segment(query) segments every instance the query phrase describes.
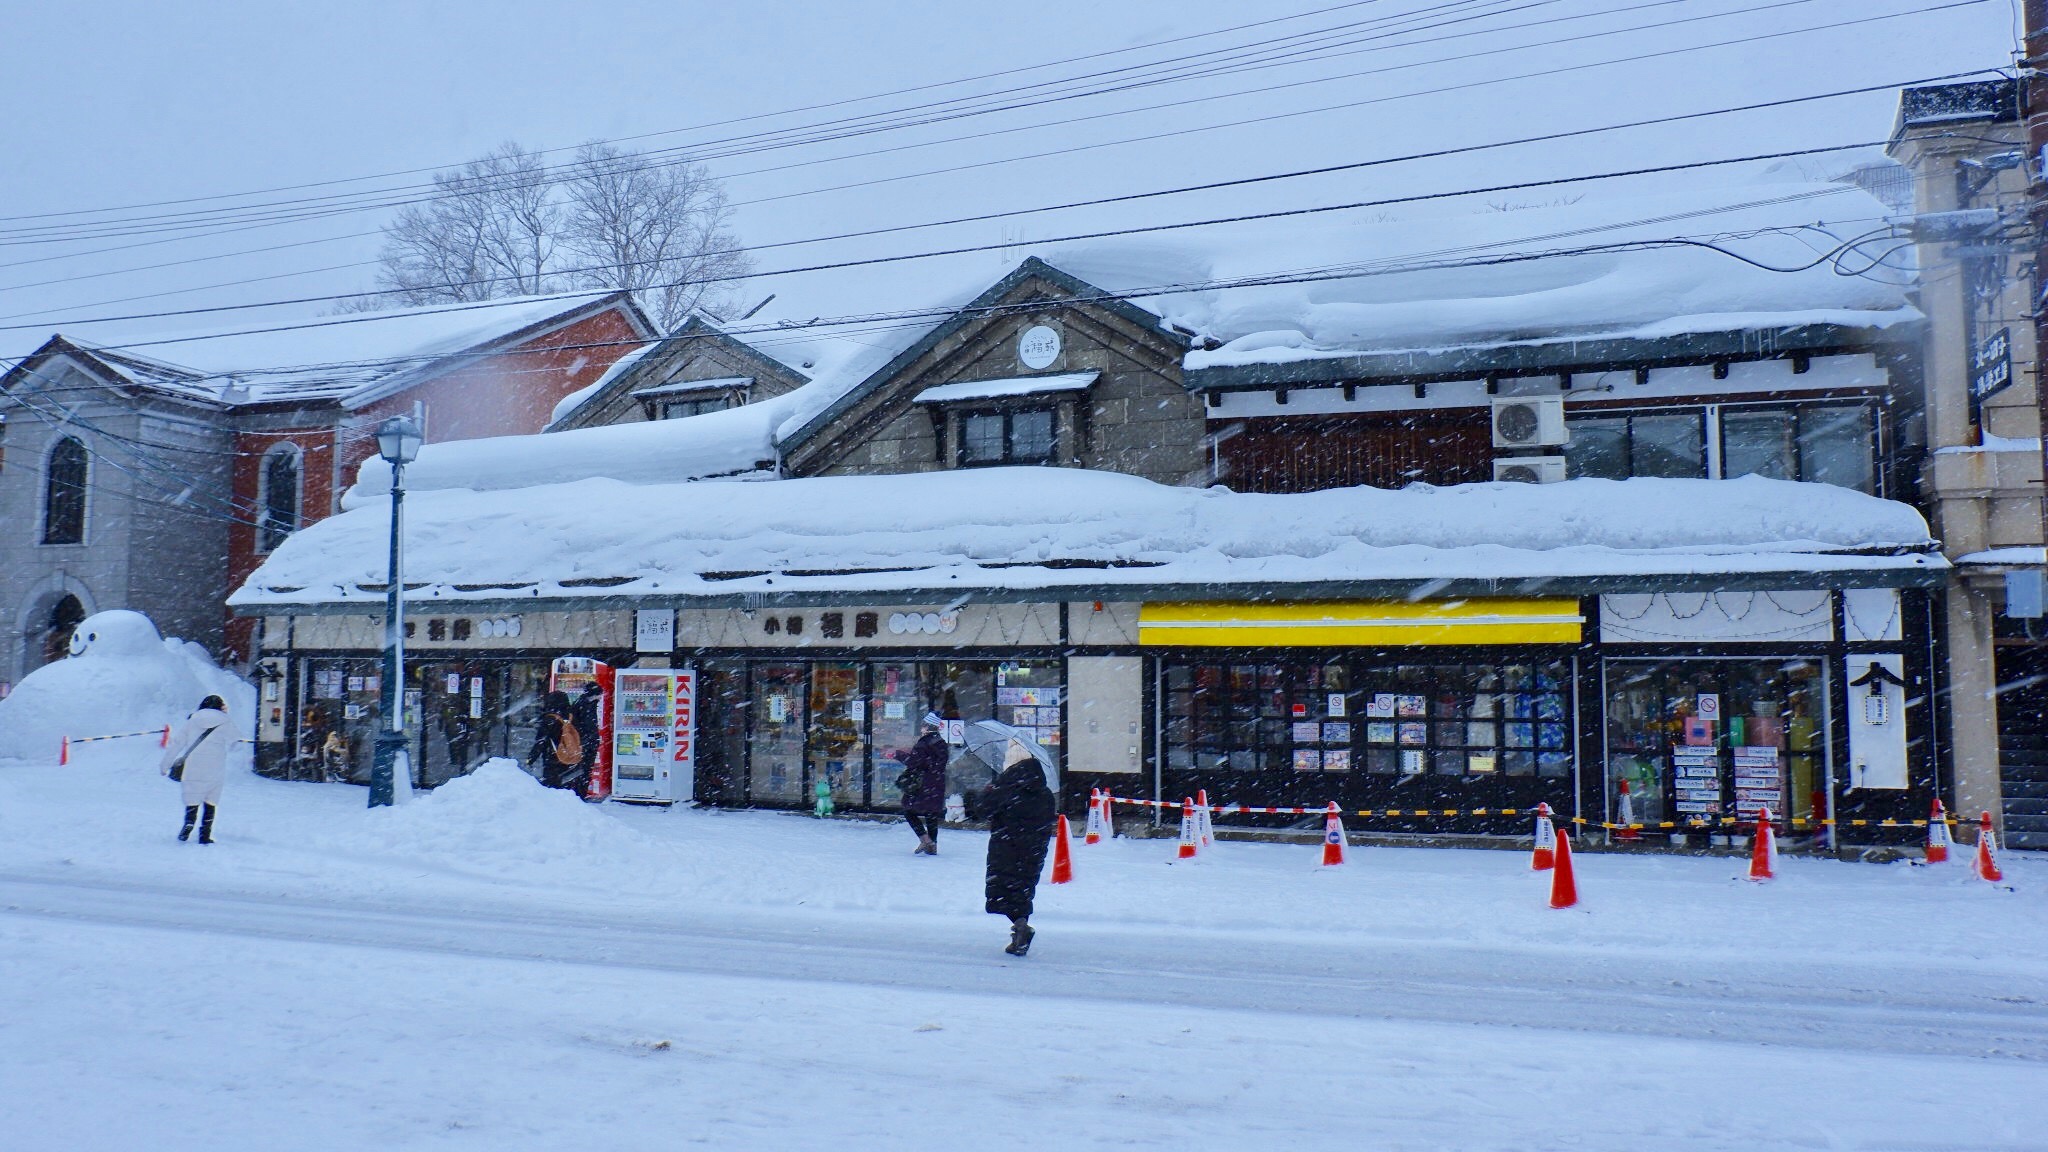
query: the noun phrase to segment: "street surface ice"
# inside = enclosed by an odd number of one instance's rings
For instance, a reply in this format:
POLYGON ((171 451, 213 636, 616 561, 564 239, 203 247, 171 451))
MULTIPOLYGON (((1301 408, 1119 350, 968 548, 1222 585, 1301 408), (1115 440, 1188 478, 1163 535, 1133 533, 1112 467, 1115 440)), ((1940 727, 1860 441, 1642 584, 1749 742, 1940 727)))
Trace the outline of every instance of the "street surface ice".
POLYGON ((980 911, 982 835, 947 830, 937 858, 914 857, 902 825, 775 814, 587 806, 498 763, 401 808, 366 812, 360 788, 232 778, 213 848, 175 843, 176 794, 141 754, 80 765, 0 764, 0 1098, 10 1148, 787 1148, 950 1147, 1643 1148, 2048 1148, 2048 986, 2042 862, 2008 853, 2006 889, 1979 883, 1961 863, 1938 869, 1788 858, 1775 884, 1746 884, 1740 860, 1579 854, 1580 908, 1553 912, 1523 853, 1358 847, 1342 869, 1317 869, 1318 846, 1223 843, 1194 863, 1175 863, 1171 839, 1076 847, 1076 883, 1040 889, 1039 938, 1026 961, 1002 956, 1006 925, 980 911))

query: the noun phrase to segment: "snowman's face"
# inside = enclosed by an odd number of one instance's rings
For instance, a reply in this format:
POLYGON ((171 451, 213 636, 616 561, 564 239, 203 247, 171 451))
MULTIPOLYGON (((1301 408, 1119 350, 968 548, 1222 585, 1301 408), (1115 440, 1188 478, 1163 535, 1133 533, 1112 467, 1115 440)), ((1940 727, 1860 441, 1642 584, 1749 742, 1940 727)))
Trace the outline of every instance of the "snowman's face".
POLYGON ((82 655, 90 644, 97 638, 95 632, 89 632, 85 627, 81 626, 74 629, 68 646, 70 654, 74 656, 82 655))

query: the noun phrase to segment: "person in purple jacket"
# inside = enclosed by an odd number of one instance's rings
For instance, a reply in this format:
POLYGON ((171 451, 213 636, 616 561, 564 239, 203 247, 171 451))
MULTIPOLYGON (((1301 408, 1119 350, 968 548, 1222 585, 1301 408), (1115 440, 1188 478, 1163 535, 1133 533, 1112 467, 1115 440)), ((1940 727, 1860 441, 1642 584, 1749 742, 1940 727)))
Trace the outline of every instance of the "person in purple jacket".
POLYGON ((941 733, 944 724, 935 713, 927 712, 922 719, 920 736, 905 758, 905 766, 897 781, 907 822, 919 839, 914 854, 936 855, 936 839, 944 809, 946 769, 950 758, 950 751, 941 733))

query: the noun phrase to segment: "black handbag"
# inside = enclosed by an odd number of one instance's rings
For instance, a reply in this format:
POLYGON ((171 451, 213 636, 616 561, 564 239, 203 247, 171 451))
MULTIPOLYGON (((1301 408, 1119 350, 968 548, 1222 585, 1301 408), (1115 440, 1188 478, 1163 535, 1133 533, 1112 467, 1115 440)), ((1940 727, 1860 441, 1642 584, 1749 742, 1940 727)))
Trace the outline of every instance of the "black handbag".
POLYGON ((175 782, 181 782, 182 780, 185 763, 185 757, 181 757, 173 763, 168 773, 169 779, 175 782))

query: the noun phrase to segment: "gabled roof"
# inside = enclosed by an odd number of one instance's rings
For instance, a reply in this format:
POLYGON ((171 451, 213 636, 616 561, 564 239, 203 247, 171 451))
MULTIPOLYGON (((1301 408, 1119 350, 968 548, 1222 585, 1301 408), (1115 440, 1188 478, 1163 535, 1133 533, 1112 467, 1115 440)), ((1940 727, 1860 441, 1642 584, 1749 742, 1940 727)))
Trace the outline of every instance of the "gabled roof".
POLYGON ((216 333, 143 335, 90 329, 86 335, 58 333, 23 364, 27 366, 48 351, 70 354, 116 381, 183 399, 207 401, 230 406, 311 403, 357 407, 608 310, 620 310, 642 338, 653 338, 657 330, 627 291, 606 291, 569 296, 536 297, 332 317, 265 328, 216 333))
POLYGON ((96 349, 59 335, 52 337, 0 377, 0 392, 10 393, 29 385, 25 390, 34 391, 35 385, 53 383, 43 368, 53 360, 64 359, 101 380, 106 386, 133 393, 150 394, 184 402, 219 406, 219 394, 199 373, 140 357, 96 349))
POLYGON ((787 425, 778 433, 777 448, 786 454, 820 433, 832 422, 884 386, 932 348, 969 325, 998 312, 1042 307, 1043 301, 1005 307, 1002 301, 1021 285, 1036 278, 1085 303, 1101 307, 1141 327, 1158 331, 1167 339, 1186 348, 1189 338, 1163 326, 1158 315, 1032 256, 994 284, 952 310, 948 316, 832 400, 792 427, 787 425))
POLYGON ((806 373, 771 356, 743 340, 728 333, 699 314, 692 314, 685 323, 672 333, 618 359, 604 375, 559 406, 549 426, 551 430, 571 423, 579 413, 589 411, 621 392, 636 391, 662 379, 677 361, 700 348, 705 341, 715 342, 721 351, 751 367, 754 374, 788 381, 793 388, 811 379, 806 373))

